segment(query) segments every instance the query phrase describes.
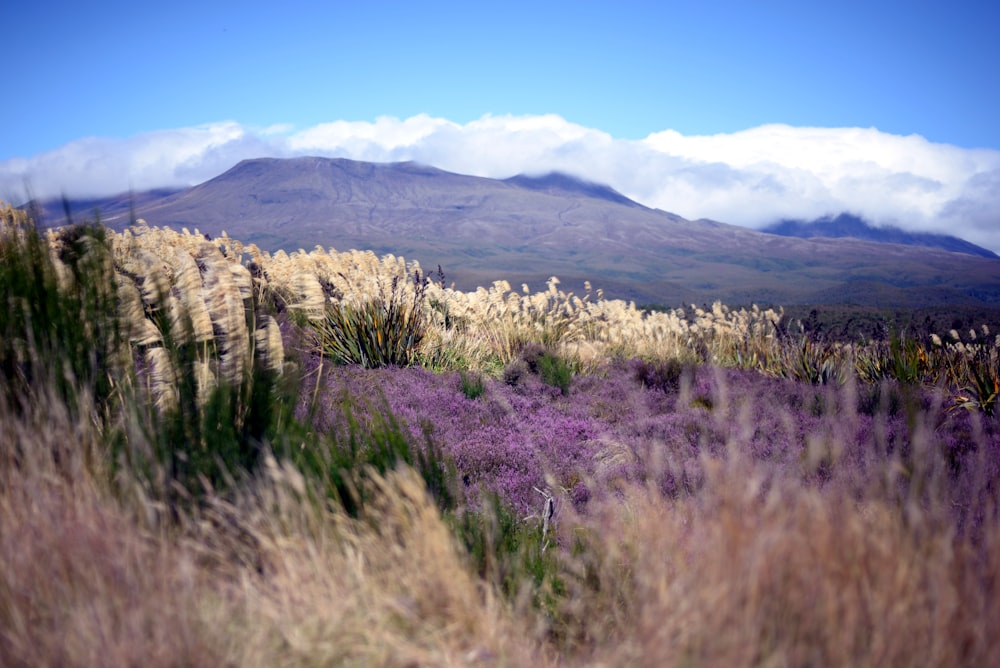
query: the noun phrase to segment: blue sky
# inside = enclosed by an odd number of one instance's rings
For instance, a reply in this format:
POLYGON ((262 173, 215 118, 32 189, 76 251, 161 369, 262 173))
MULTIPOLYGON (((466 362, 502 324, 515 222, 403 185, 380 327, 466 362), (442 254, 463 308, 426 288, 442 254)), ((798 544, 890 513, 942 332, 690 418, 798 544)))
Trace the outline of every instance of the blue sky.
POLYGON ((626 194, 680 214, 756 226, 770 217, 854 210, 875 220, 923 229, 960 224, 965 236, 1000 249, 994 185, 1000 183, 1000 39, 1000 7, 985 2, 627 2, 241 2, 9 3, 2 11, 5 28, 5 104, 0 105, 0 197, 13 199, 26 180, 36 193, 102 194, 155 185, 184 185, 208 179, 243 157, 313 153, 365 159, 417 159, 450 169, 494 176, 562 167, 611 184, 626 194), (864 195, 852 198, 850 185, 860 183, 864 195), (884 189, 895 188, 896 198, 886 204, 884 189))

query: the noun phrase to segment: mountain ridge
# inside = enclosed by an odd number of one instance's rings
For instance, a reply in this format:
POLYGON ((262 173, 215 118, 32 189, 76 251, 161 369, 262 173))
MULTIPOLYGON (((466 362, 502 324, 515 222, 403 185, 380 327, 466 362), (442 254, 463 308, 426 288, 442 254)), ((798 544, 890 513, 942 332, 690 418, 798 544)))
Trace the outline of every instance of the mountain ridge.
POLYGON ((953 252, 965 253, 995 259, 1000 259, 998 255, 992 251, 952 235, 924 232, 909 232, 894 226, 873 226, 861 217, 846 213, 842 213, 835 216, 826 216, 809 221, 794 219, 785 219, 759 229, 767 233, 800 238, 842 238, 847 237, 863 240, 942 249, 953 252))
POLYGON ((503 279, 538 287, 555 274, 567 289, 581 292, 585 280, 609 295, 651 304, 681 305, 722 300, 731 304, 804 304, 835 300, 842 294, 871 305, 1000 304, 1000 261, 939 250, 841 238, 796 239, 709 220, 693 221, 636 203, 608 187, 561 173, 498 179, 458 174, 414 162, 372 163, 336 158, 305 157, 288 159, 268 158, 246 160, 207 182, 161 197, 138 196, 132 208, 119 197, 101 212, 103 221, 120 230, 135 216, 153 225, 194 228, 215 237, 226 230, 231 236, 269 251, 305 248, 366 249, 419 261, 424 268, 442 267, 461 290, 503 279), (861 283, 881 289, 853 289, 861 283))

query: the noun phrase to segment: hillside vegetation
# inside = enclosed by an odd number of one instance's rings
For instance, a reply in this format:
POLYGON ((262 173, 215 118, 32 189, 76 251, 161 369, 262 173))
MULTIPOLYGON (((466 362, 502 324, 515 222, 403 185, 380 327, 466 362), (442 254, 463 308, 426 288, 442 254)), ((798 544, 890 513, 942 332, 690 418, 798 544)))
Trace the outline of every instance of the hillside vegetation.
POLYGON ((77 203, 56 201, 37 203, 39 218, 62 222, 62 211, 92 213, 97 209, 108 226, 121 232, 138 216, 157 226, 198 228, 217 238, 224 230, 271 253, 321 246, 372 249, 379 255, 392 252, 432 269, 441 263, 459 288, 469 292, 503 277, 517 289, 524 283, 543 291, 550 276, 559 276, 562 288, 583 295, 590 280, 612 297, 672 307, 721 301, 731 306, 767 305, 853 305, 883 309, 960 306, 998 313, 1000 301, 1000 260, 935 249, 841 238, 795 239, 708 220, 692 220, 641 205, 604 186, 560 174, 499 180, 452 173, 416 163, 376 163, 314 157, 247 159, 207 182, 175 192, 145 192, 77 203))
POLYGON ((995 411, 1000 388, 1000 342, 987 328, 836 342, 778 310, 725 307, 646 311, 593 290, 565 293, 554 276, 542 292, 513 288, 502 279, 472 292, 449 287, 446 275, 390 255, 324 250, 268 253, 230 238, 137 225, 119 234, 91 224, 40 234, 22 211, 0 208, 0 370, 0 665, 684 665, 1000 665, 1000 432, 995 411))

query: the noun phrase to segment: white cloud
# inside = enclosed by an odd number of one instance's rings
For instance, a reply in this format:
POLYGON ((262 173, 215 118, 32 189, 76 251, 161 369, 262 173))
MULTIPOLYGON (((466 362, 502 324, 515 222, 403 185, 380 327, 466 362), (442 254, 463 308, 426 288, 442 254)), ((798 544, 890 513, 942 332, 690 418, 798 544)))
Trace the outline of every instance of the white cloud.
POLYGON ((637 201, 691 218, 708 218, 755 227, 782 217, 811 218, 850 210, 878 224, 895 224, 911 230, 945 231, 1000 251, 1000 151, 935 144, 919 136, 896 136, 870 128, 800 128, 774 124, 728 134, 688 137, 668 129, 638 141, 617 139, 601 131, 574 124, 556 115, 488 116, 463 124, 421 114, 405 119, 381 117, 372 122, 334 121, 295 131, 285 124, 256 129, 229 122, 154 132, 125 139, 85 138, 38 156, 0 161, 0 197, 17 200, 26 180, 37 195, 98 195, 163 186, 192 185, 216 176, 242 159, 263 156, 323 155, 381 162, 414 160, 455 172, 495 177, 560 170, 608 184, 637 201))
POLYGON ((16 200, 26 185, 38 197, 51 197, 65 194, 71 197, 116 194, 130 189, 141 190, 164 186, 185 186, 207 179, 232 166, 231 158, 242 159, 247 151, 271 151, 271 146, 233 121, 187 128, 156 131, 124 139, 98 138, 93 137, 76 140, 57 149, 28 158, 0 162, 0 196, 16 200))

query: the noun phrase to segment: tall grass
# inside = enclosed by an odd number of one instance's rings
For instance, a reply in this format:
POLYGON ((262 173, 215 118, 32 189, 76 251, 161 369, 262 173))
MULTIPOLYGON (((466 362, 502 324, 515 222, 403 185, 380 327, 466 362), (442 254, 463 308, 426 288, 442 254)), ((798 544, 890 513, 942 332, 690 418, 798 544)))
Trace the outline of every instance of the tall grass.
POLYGON ((647 490, 630 490, 623 503, 602 508, 603 515, 585 522, 616 569, 598 573, 605 588, 620 587, 623 579, 629 584, 607 632, 612 640, 596 650, 600 663, 615 665, 829 665, 834 666, 991 665, 998 660, 998 645, 989 638, 997 605, 992 583, 1000 566, 994 547, 999 535, 993 525, 984 544, 976 546, 958 540, 919 514, 906 520, 895 505, 875 497, 858 502, 847 489, 816 490, 784 479, 764 488, 762 477, 737 459, 711 462, 701 494, 669 505, 647 490))
MULTIPOLYGON (((935 340, 837 345, 781 332, 776 312, 715 307, 654 314, 588 295, 512 293, 504 283, 471 295, 412 279, 415 267, 393 257, 320 251, 267 255, 227 237, 209 245, 202 236, 141 227, 119 236, 92 225, 46 238, 18 213, 5 207, 0 244, 2 398, 0 412, 0 664, 7 665, 899 665, 1000 665, 1000 523, 995 341, 986 332, 935 340), (423 337, 400 346, 409 361, 463 372, 437 375, 419 369, 333 370, 355 381, 355 395, 335 395, 316 378, 303 379, 293 360, 320 366, 310 335, 332 307, 391 296, 400 313, 419 313, 423 337), (422 423, 419 407, 434 411, 437 423, 422 423), (504 494, 509 488, 527 492, 517 504, 504 494), (511 482, 490 495, 488 480, 511 482), (380 378, 409 386, 379 387, 380 378)), ((365 337, 417 329, 381 321, 365 337)))
POLYGON ((102 409, 113 399, 120 386, 124 349, 122 332, 117 315, 115 280, 104 229, 98 226, 76 226, 66 231, 51 250, 49 242, 20 211, 0 207, 0 285, 3 289, 0 307, 0 366, 3 378, 2 399, 25 409, 24 401, 30 402, 38 388, 50 388, 71 406, 78 391, 87 391, 102 409))
POLYGON ((387 294, 381 287, 378 296, 358 302, 343 300, 327 306, 325 317, 317 326, 320 338, 319 344, 336 363, 357 364, 367 367, 408 366, 415 360, 417 350, 423 339, 426 327, 423 310, 427 281, 416 271, 413 277, 413 293, 411 298, 403 289, 397 276, 393 278, 387 294))

